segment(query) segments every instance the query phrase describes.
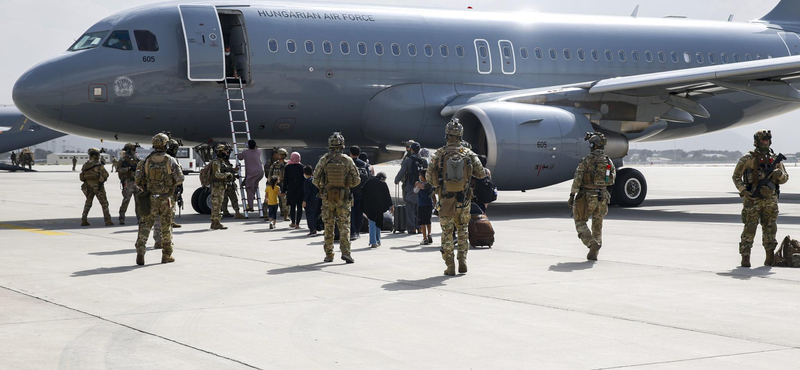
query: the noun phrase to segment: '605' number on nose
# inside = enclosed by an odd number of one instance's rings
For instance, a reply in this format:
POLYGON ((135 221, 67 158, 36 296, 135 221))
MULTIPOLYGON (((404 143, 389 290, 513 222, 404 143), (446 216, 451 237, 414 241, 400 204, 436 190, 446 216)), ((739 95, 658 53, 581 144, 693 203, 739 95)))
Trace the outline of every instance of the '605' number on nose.
POLYGON ((540 141, 538 142, 537 143, 537 148, 548 148, 547 141, 540 141))
POLYGON ((143 56, 142 58, 144 63, 151 63, 156 61, 156 60, 155 56, 143 56))

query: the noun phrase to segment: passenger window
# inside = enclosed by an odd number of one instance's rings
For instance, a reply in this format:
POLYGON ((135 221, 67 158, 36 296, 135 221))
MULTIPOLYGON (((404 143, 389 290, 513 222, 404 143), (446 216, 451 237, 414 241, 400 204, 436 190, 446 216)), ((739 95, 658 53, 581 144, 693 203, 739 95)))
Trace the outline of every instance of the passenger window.
POLYGON ((444 57, 448 57, 449 55, 449 50, 447 46, 445 45, 440 45, 440 52, 443 58, 444 57))
POLYGON ((378 56, 382 56, 384 53, 384 49, 382 44, 380 43, 376 43, 374 46, 375 52, 378 56))
POLYGON ((728 62, 728 58, 726 54, 725 53, 721 53, 720 57, 723 64, 727 64, 728 62))
POLYGON ((277 40, 273 39, 270 39, 268 42, 268 47, 270 51, 274 53, 278 51, 278 44, 277 40))
POLYGON ((512 54, 511 50, 508 46, 504 46, 503 48, 503 52, 504 58, 509 59, 511 58, 511 54, 512 54))
POLYGON ((137 45, 139 51, 155 52, 159 50, 159 48, 156 36, 152 32, 145 30, 134 30, 134 35, 136 39, 137 45))
POLYGON ((619 58, 619 59, 621 62, 625 62, 626 60, 626 55, 625 51, 621 50, 618 52, 619 58))
POLYGON ((557 53, 556 49, 552 48, 549 49, 550 58, 553 60, 557 60, 557 53))
POLYGON ((528 51, 526 48, 521 48, 520 51, 520 56, 524 59, 528 59, 529 56, 528 51))
POLYGON ((342 54, 347 55, 350 53, 349 45, 347 42, 343 41, 340 44, 340 52, 341 50, 342 54))
POLYGON ((584 61, 586 56, 585 53, 586 52, 582 49, 578 49, 577 52, 578 59, 581 61, 584 61))
POLYGON ((571 60, 571 51, 568 49, 563 49, 564 58, 567 60, 571 60))
POLYGON ((751 61, 751 55, 748 53, 746 53, 745 56, 745 61, 751 61))
POLYGON ((709 53, 708 55, 708 59, 711 64, 716 64, 716 57, 714 53, 709 53))
POLYGON ((308 54, 313 54, 315 50, 315 46, 313 42, 314 41, 307 40, 305 43, 305 48, 308 54))
POLYGON ((595 62, 598 61, 599 61, 599 52, 595 49, 594 48, 591 52, 592 58, 595 62))
POLYGON ((684 52, 683 57, 684 55, 684 60, 686 63, 690 63, 691 61, 691 57, 689 53, 688 52, 684 52))
POLYGON ((661 63, 665 63, 666 61, 666 56, 664 52, 663 51, 659 51, 658 54, 659 60, 661 63))
POLYGON ((287 41, 287 51, 290 53, 295 53, 297 50, 297 46, 295 41, 291 39, 290 39, 288 40, 287 41))
POLYGON ((426 44, 425 46, 424 44, 424 51, 426 56, 428 57, 432 57, 433 53, 432 51, 432 47, 430 44, 426 44))
POLYGON ((645 60, 649 63, 653 62, 653 57, 652 52, 650 52, 649 50, 645 52, 645 60))
POLYGON ((537 47, 534 51, 535 56, 538 60, 542 60, 543 58, 543 53, 542 49, 537 47))
POLYGON ((367 51, 366 44, 363 42, 359 42, 357 45, 357 49, 359 54, 364 55, 366 55, 367 51))
POLYGON ((638 51, 632 51, 632 59, 634 62, 638 62, 640 61, 640 57, 638 51))
POLYGON ((130 36, 128 31, 113 31, 106 42, 104 44, 105 47, 113 48, 123 50, 131 50, 132 46, 130 36))
POLYGON ((465 54, 464 53, 464 49, 461 45, 457 45, 456 50, 457 55, 459 58, 463 58, 465 54))
POLYGON ((331 42, 330 42, 326 40, 326 41, 323 42, 323 52, 326 54, 331 54, 332 52, 332 46, 331 42))
POLYGON ((757 60, 761 60, 762 58, 761 54, 757 54, 756 59, 757 60))
POLYGON ((391 45, 392 53, 394 56, 399 56, 400 54, 400 48, 399 44, 395 43, 394 43, 391 45))
POLYGON ((696 57, 697 63, 702 64, 704 63, 704 59, 703 54, 698 52, 697 54, 696 52, 696 57))
POLYGON ((606 49, 605 52, 605 57, 607 61, 613 61, 613 54, 610 50, 606 49))
POLYGON ((482 44, 479 48, 479 51, 481 58, 486 58, 488 54, 487 51, 486 47, 483 45, 482 44))
POLYGON ((677 52, 673 51, 672 53, 671 51, 671 60, 674 62, 672 63, 677 63, 679 62, 679 58, 677 52))
POLYGON ((741 61, 740 56, 739 57, 738 53, 735 53, 733 57, 734 61, 735 62, 737 63, 741 61))
POLYGON ((417 50, 415 45, 413 44, 408 44, 408 52, 410 56, 415 57, 417 54, 417 50))

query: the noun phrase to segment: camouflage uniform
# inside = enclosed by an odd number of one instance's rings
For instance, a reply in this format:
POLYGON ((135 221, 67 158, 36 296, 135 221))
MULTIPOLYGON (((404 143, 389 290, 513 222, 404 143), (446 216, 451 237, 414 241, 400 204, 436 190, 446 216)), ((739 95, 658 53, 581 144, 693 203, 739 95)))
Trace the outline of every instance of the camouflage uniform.
POLYGON ((774 251, 778 243, 776 239, 777 229, 779 186, 787 182, 789 178, 788 174, 782 163, 778 164, 770 177, 775 189, 763 185, 757 194, 753 194, 758 183, 765 178, 764 165, 772 164, 777 157, 767 144, 760 145, 759 137, 768 138, 771 145, 771 133, 763 129, 755 134, 755 144, 757 149, 746 154, 737 162, 732 178, 735 186, 743 198, 743 208, 741 217, 744 227, 739 246, 739 252, 742 257, 742 266, 750 267, 749 259, 758 225, 762 225, 762 244, 765 249, 767 257, 764 265, 771 265, 774 257, 774 251))
POLYGON ((217 158, 211 162, 211 198, 212 202, 211 219, 211 229, 228 229, 220 223, 221 217, 221 211, 223 199, 226 195, 227 184, 234 178, 233 174, 224 171, 227 167, 226 162, 226 158, 221 155, 226 155, 224 151, 226 150, 223 145, 218 145, 217 150, 217 158))
POLYGON ((436 192, 440 199, 439 206, 441 208, 443 200, 455 197, 456 205, 456 211, 455 216, 445 216, 440 208, 439 219, 442 232, 442 246, 440 251, 447 267, 443 274, 447 275, 455 275, 454 248, 453 234, 455 230, 458 238, 458 250, 459 272, 467 273, 466 259, 469 246, 468 231, 472 193, 469 183, 471 176, 481 180, 486 176, 486 172, 477 155, 461 144, 461 137, 464 129, 457 119, 453 119, 446 127, 447 139, 446 146, 439 148, 432 156, 426 174, 426 181, 436 187, 436 192), (462 192, 456 193, 444 191, 440 179, 443 175, 444 169, 442 168, 444 157, 457 152, 468 161, 471 168, 471 173, 464 173, 467 188, 462 192))
POLYGON ((154 226, 156 220, 160 220, 162 256, 161 263, 174 262, 172 237, 173 199, 175 187, 183 183, 184 177, 181 168, 176 159, 164 153, 164 146, 169 138, 163 134, 158 134, 153 140, 154 152, 143 161, 138 162, 135 174, 135 183, 142 189, 150 193, 150 213, 142 216, 139 224, 138 235, 135 245, 137 253, 137 265, 144 265, 145 245, 150 233, 150 229, 154 226))
POLYGON ((592 146, 592 150, 590 154, 583 158, 575 172, 573 183, 571 189, 569 206, 572 208, 575 225, 579 238, 590 251, 587 259, 596 261, 599 250, 602 246, 602 235, 603 219, 608 213, 608 205, 610 201, 610 195, 607 189, 614 184, 616 176, 616 169, 612 161, 604 153, 605 137, 598 133, 588 133, 586 138, 592 146), (584 213, 578 207, 584 200, 588 204, 584 213), (587 223, 591 216, 592 226, 590 231, 587 223))
POLYGON ((356 186, 361 182, 357 169, 351 157, 342 153, 344 146, 344 138, 337 132, 328 141, 332 149, 320 159, 313 173, 313 184, 320 189, 319 196, 322 200, 321 216, 324 224, 324 251, 326 255, 325 262, 332 262, 334 255, 335 228, 338 227, 340 234, 339 242, 343 260, 349 263, 353 263, 350 246, 350 211, 353 204, 353 199, 349 189, 356 186), (345 164, 344 179, 345 188, 330 188, 326 168, 330 161, 337 161, 345 164))
POLYGON ((135 181, 135 172, 140 159, 135 152, 135 144, 127 143, 118 163, 118 176, 120 180, 122 189, 122 195, 123 199, 119 211, 119 220, 120 224, 125 224, 125 215, 132 197, 134 199, 135 207, 135 212, 138 220, 139 216, 138 211, 138 202, 135 196, 138 192, 135 181))
MULTIPOLYGON (((231 181, 227 183, 225 191, 225 195, 222 200, 221 209, 224 216, 229 217, 231 216, 228 210, 228 204, 229 200, 235 212, 235 218, 240 219, 246 218, 240 213, 240 210, 238 200, 237 188, 238 188, 237 180, 235 177, 231 177, 231 181)), ((225 160, 225 166, 228 171, 234 171, 234 167, 229 160, 225 160)))
MULTIPOLYGON (((76 156, 73 156, 72 159, 72 171, 75 171, 76 169, 77 161, 78 163, 76 156)), ((113 166, 112 168, 112 173, 113 171, 113 166)))
MULTIPOLYGON (((162 244, 163 236, 161 226, 161 218, 156 218, 154 222, 153 233, 155 244, 154 249, 162 249, 162 244)), ((183 184, 179 184, 176 188, 176 192, 173 192, 172 201, 172 222, 170 226, 170 232, 175 227, 181 227, 178 225, 174 222, 176 210, 178 193, 177 192, 177 187, 183 184)), ((168 148, 167 154, 174 158, 175 158, 175 151, 170 151, 168 148)), ((176 159, 176 163, 178 164, 178 170, 183 173, 182 167, 176 159)), ((178 144, 174 140, 169 140, 171 145, 174 141, 176 146, 178 144)))
POLYGON ((94 197, 97 197, 103 211, 105 223, 106 226, 114 225, 111 218, 108 206, 108 202, 105 190, 104 185, 109 176, 108 172, 101 164, 99 158, 99 150, 92 148, 89 152, 90 159, 82 167, 80 176, 83 183, 82 190, 86 198, 82 216, 82 226, 89 226, 87 218, 93 202, 94 197))
POLYGON ((289 220, 288 213, 289 215, 289 209, 285 193, 284 178, 285 170, 287 163, 285 160, 286 156, 286 150, 282 148, 278 150, 279 155, 279 159, 272 164, 269 169, 266 176, 268 181, 273 176, 278 176, 278 185, 284 193, 280 194, 279 197, 280 212, 285 221, 289 220))

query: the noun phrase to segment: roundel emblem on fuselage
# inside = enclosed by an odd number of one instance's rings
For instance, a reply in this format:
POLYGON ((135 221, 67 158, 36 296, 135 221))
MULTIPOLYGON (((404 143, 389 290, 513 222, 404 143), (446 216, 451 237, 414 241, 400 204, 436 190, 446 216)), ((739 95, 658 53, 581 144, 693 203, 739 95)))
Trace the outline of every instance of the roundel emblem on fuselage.
POLYGON ((114 91, 117 97, 130 97, 134 92, 135 85, 133 81, 129 77, 125 76, 121 76, 116 79, 114 83, 114 91))
POLYGON ((209 36, 210 40, 215 41, 217 39, 217 35, 215 33, 211 33, 209 36))

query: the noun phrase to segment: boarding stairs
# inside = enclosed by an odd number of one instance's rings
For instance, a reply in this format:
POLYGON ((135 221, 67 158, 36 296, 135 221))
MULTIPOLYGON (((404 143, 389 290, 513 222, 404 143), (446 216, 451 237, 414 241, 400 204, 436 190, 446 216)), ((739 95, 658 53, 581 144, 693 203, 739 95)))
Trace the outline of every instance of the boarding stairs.
MULTIPOLYGON (((249 218, 249 213, 247 205, 246 187, 244 181, 243 170, 238 155, 241 151, 247 149, 247 142, 251 139, 244 90, 241 78, 226 78, 224 81, 232 139, 233 152, 239 176, 238 178, 241 203, 245 217, 249 218), (236 81, 229 84, 229 80, 236 81)), ((259 217, 263 217, 264 212, 260 195, 260 189, 256 187, 255 192, 256 200, 255 205, 258 211, 259 217)))

